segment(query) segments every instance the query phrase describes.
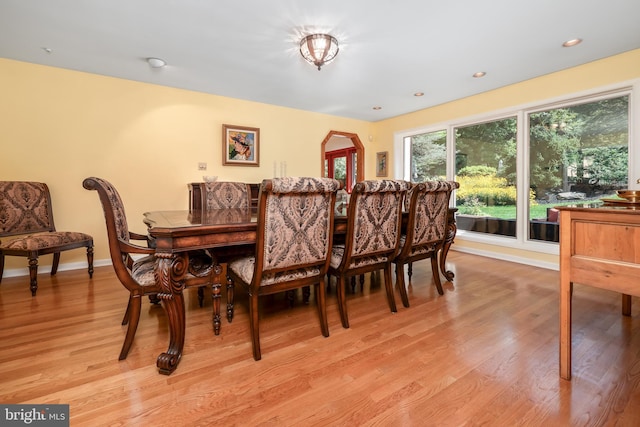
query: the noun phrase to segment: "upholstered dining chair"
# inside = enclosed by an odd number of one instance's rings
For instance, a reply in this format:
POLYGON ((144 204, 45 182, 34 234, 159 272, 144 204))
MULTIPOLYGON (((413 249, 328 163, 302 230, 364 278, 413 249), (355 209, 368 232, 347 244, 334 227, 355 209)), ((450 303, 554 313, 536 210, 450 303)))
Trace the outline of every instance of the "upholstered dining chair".
POLYGON ((253 356, 256 361, 261 359, 259 327, 259 297, 266 295, 314 285, 316 301, 323 336, 329 336, 326 308, 324 279, 329 265, 334 227, 334 210, 336 194, 341 184, 336 180, 329 178, 282 177, 262 181, 259 194, 256 245, 254 255, 233 260, 228 263, 228 272, 237 283, 241 283, 248 290, 253 356))
POLYGON ((251 202, 251 190, 249 184, 240 182, 213 181, 204 183, 204 190, 202 193, 203 201, 202 206, 206 209, 221 209, 228 208, 249 209, 251 202))
POLYGON ((338 302, 343 328, 349 328, 345 289, 348 278, 383 269, 388 304, 391 312, 397 312, 391 278, 391 263, 398 250, 401 235, 403 198, 410 186, 410 182, 399 180, 369 180, 358 182, 352 190, 347 215, 347 230, 344 244, 334 245, 328 275, 336 277, 338 302))
POLYGON ((400 242, 400 251, 393 261, 396 266, 396 279, 404 307, 409 307, 409 303, 407 291, 404 281, 404 265, 423 259, 430 258, 431 262, 433 280, 439 294, 443 295, 443 291, 438 264, 438 255, 444 244, 447 235, 449 202, 452 192, 459 187, 459 183, 452 181, 430 181, 416 184, 409 191, 406 198, 405 208, 408 212, 408 219, 406 227, 406 233, 402 234, 400 242))
MULTIPOLYGON (((202 205, 205 210, 222 209, 239 209, 248 210, 251 206, 251 188, 249 184, 241 182, 223 181, 205 182, 202 194, 202 205)), ((228 322, 232 322, 234 314, 234 281, 227 275, 226 287, 227 309, 227 318, 228 322)), ((212 248, 208 251, 214 257, 214 264, 225 264, 229 258, 227 254, 228 250, 220 251, 212 248)), ((253 253, 254 247, 247 247, 243 248, 235 248, 233 256, 237 256, 244 251, 247 255, 253 253)), ((198 295, 200 306, 203 306, 204 287, 198 287, 198 295)), ((212 298, 221 298, 216 289, 212 288, 212 298)))
MULTIPOLYGON (((149 246, 148 236, 139 234, 129 231, 124 206, 119 194, 113 185, 104 179, 90 176, 83 181, 83 188, 97 191, 103 208, 106 224, 111 260, 117 277, 122 284, 129 292, 129 300, 122 323, 128 327, 123 345, 119 357, 119 361, 126 358, 133 342, 139 321, 141 309, 141 298, 147 295, 153 303, 160 303, 157 294, 162 291, 155 279, 154 272, 155 262, 154 249, 149 246), (132 241, 143 241, 147 246, 132 243, 132 241), (135 260, 131 255, 142 255, 135 260)), ((211 259, 201 250, 189 257, 190 264, 185 282, 185 286, 199 286, 210 282, 212 269, 211 259)))

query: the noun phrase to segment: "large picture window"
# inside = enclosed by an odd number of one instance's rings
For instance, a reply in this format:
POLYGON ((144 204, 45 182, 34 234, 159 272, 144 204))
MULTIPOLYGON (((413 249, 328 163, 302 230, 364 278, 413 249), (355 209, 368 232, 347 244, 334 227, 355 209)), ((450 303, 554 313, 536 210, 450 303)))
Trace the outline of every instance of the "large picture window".
POLYGON ((430 132, 411 136, 406 139, 405 144, 407 144, 409 151, 409 162, 407 162, 409 169, 406 174, 411 182, 423 182, 428 180, 441 179, 446 179, 446 138, 447 134, 445 130, 437 130, 439 131, 430 132))
POLYGON ((403 178, 415 182, 437 179, 455 179, 461 186, 455 193, 456 218, 458 230, 473 236, 495 236, 505 242, 516 240, 525 245, 529 242, 538 250, 545 251, 543 242, 559 242, 558 211, 554 208, 559 205, 598 202, 603 198, 614 198, 616 190, 628 188, 631 163, 629 152, 629 125, 631 88, 619 91, 541 107, 530 107, 484 121, 443 125, 438 128, 401 136, 404 152, 403 178))
POLYGON ((602 198, 615 198, 615 191, 628 187, 629 141, 628 119, 629 115, 629 96, 625 95, 565 107, 549 109, 528 114, 529 152, 529 185, 534 196, 529 200, 528 211, 530 220, 529 239, 558 242, 559 236, 558 215, 554 206, 596 201, 602 198))
POLYGON ((517 205, 516 172, 516 149, 517 121, 515 116, 489 122, 454 128, 455 140, 455 176, 461 187, 456 191, 456 205, 458 209, 458 228, 464 230, 502 235, 510 237, 516 237, 516 210, 517 205))

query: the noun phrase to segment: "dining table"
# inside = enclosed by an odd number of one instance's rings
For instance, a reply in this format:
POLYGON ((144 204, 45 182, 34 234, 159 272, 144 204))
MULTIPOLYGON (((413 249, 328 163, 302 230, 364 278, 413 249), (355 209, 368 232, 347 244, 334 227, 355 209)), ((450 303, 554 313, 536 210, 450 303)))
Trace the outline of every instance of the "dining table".
MULTIPOLYGON (((189 264, 189 252, 206 249, 213 254, 223 254, 227 257, 237 253, 244 253, 255 245, 257 224, 257 212, 255 208, 245 209, 200 209, 157 211, 145 212, 143 221, 147 227, 149 237, 155 248, 155 276, 162 293, 158 295, 167 314, 169 327, 169 348, 157 357, 157 367, 160 373, 168 375, 175 371, 182 357, 185 339, 185 304, 183 292, 189 264)), ((448 281, 453 280, 454 273, 446 270, 445 265, 447 255, 456 233, 455 216, 456 208, 450 208, 448 214, 448 227, 444 245, 439 255, 439 269, 448 281)), ((336 213, 334 217, 334 232, 337 236, 346 233, 347 222, 346 205, 336 206, 336 213)), ((220 294, 222 267, 215 264, 212 280, 214 298, 220 294)), ((408 214, 404 213, 402 218, 406 221, 408 214)))

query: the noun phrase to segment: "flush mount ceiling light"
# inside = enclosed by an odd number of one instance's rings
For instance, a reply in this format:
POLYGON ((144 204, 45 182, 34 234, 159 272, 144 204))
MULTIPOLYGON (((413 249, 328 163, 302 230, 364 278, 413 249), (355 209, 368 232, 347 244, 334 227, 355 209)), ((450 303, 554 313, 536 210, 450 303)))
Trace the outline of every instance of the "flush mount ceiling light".
POLYGON ((303 38, 300 42, 300 52, 304 59, 310 63, 315 65, 319 71, 323 65, 332 61, 338 53, 338 43, 337 39, 330 35, 326 34, 312 34, 303 38))
POLYGON ((485 76, 486 74, 486 72, 480 71, 482 72, 477 72, 472 75, 475 78, 480 78, 485 76))
POLYGON ((167 63, 163 60, 158 58, 150 57, 151 58, 147 58, 147 61, 151 68, 161 68, 165 66, 166 64, 167 63))

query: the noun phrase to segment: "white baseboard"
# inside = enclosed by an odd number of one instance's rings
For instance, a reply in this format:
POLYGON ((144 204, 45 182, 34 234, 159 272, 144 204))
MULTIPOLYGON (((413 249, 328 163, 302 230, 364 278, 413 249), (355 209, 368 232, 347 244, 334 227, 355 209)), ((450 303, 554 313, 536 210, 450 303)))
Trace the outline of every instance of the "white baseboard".
MULTIPOLYGON (((59 264, 58 268, 58 272, 62 271, 77 270, 87 270, 87 261, 59 264)), ((27 266, 26 268, 5 269, 2 277, 5 278, 12 277, 29 276, 29 270, 27 266)), ((94 260, 94 267, 111 266, 112 264, 111 259, 106 259, 102 260, 94 260)), ((38 265, 38 274, 47 273, 51 273, 51 265, 38 265)))
POLYGON ((474 248, 455 247, 453 244, 450 251, 456 251, 469 254, 482 256, 490 258, 513 262, 547 269, 559 271, 559 263, 546 262, 529 258, 514 256, 503 253, 481 250, 474 248))
MULTIPOLYGON (((455 251, 497 259, 553 270, 559 270, 559 265, 556 263, 545 262, 528 258, 520 257, 496 252, 460 247, 453 245, 450 251, 455 251)), ((66 271, 70 270, 87 269, 86 261, 82 262, 68 263, 59 265, 58 271, 66 271)), ((25 276, 29 275, 28 267, 16 269, 9 269, 4 271, 3 278, 25 276)), ((111 259, 105 259, 101 260, 94 260, 94 267, 111 266, 112 264, 111 259)), ((50 273, 51 269, 51 265, 39 266, 38 273, 50 273)))

